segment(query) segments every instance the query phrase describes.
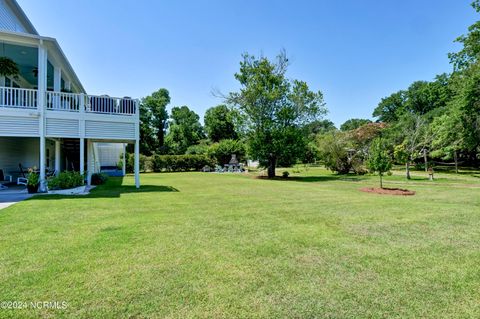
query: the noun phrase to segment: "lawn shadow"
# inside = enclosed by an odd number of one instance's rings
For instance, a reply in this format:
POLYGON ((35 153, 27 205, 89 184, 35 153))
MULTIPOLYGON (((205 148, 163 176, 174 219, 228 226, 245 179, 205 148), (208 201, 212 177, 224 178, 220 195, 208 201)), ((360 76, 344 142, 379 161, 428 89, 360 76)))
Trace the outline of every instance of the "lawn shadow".
POLYGON ((171 186, 157 185, 143 185, 138 189, 133 185, 123 185, 123 177, 110 177, 104 185, 100 185, 92 189, 89 194, 85 195, 49 195, 35 196, 34 199, 37 200, 62 199, 94 198, 119 198, 122 194, 145 193, 179 192, 179 190, 171 186))

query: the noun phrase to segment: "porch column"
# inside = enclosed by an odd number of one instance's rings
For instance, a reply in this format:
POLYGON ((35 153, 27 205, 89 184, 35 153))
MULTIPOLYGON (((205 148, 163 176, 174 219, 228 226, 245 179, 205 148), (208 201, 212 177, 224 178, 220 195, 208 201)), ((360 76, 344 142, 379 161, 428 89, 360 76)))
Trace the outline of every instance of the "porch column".
POLYGON ((94 168, 93 148, 93 144, 90 139, 87 139, 87 185, 90 186, 91 184, 91 179, 94 168))
POLYGON ((40 179, 39 192, 46 192, 47 190, 45 171, 46 169, 45 131, 45 97, 47 86, 47 51, 43 45, 43 41, 41 39, 38 48, 38 88, 37 105, 39 113, 39 126, 40 148, 40 158, 39 163, 40 175, 40 179))
POLYGON ((139 174, 140 168, 139 162, 140 156, 140 125, 139 127, 140 119, 140 101, 136 99, 135 104, 135 143, 134 152, 135 150, 134 159, 135 184, 137 189, 140 188, 140 178, 139 174))
POLYGON ((80 165, 80 173, 82 176, 85 172, 84 171, 85 162, 84 164, 85 152, 85 142, 84 138, 80 138, 80 165))
POLYGON ((60 169, 61 159, 61 144, 59 139, 55 140, 55 175, 56 173, 57 177, 60 172, 61 168, 60 169))
POLYGON ((122 175, 125 176, 126 174, 126 145, 125 143, 121 144, 123 145, 123 158, 122 171, 122 175))
POLYGON ((139 142, 138 138, 135 142, 135 146, 134 163, 135 183, 137 189, 140 188, 139 166, 139 156, 140 158, 139 151, 139 142))

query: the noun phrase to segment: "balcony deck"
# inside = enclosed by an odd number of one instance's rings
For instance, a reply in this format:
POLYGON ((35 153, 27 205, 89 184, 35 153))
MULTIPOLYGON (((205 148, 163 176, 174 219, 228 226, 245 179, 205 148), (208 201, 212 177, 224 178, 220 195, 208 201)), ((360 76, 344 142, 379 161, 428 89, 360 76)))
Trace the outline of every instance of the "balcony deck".
POLYGON ((111 140, 136 140, 139 118, 138 110, 139 101, 129 98, 120 98, 82 94, 47 91, 43 99, 39 99, 39 94, 37 90, 17 88, 0 87, 0 136, 40 136, 42 118, 44 122, 45 137, 102 139, 111 140), (39 105, 39 100, 45 101, 43 107, 39 105))

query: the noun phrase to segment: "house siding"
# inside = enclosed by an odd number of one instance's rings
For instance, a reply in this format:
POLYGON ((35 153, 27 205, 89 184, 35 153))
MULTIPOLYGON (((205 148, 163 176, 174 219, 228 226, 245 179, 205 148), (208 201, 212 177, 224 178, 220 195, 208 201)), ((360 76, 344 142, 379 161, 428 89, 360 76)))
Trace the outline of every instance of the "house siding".
POLYGON ((32 137, 39 136, 39 119, 35 117, 7 116, 0 116, 0 136, 17 136, 32 137))
POLYGON ((0 29, 9 31, 18 32, 28 33, 25 27, 15 15, 5 0, 0 0, 0 29))
POLYGON ((133 123, 112 122, 96 121, 87 120, 85 123, 85 137, 88 138, 116 139, 124 139, 135 140, 135 124, 133 123))
POLYGON ((79 138, 79 121, 74 119, 46 118, 46 136, 49 137, 79 138))

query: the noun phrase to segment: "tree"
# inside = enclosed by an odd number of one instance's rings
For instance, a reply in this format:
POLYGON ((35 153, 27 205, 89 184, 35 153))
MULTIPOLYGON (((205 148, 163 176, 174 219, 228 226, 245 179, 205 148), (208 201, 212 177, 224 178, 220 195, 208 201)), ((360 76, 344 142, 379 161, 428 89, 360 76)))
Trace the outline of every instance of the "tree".
POLYGON ((157 144, 156 133, 153 127, 152 120, 153 116, 152 115, 151 110, 142 103, 140 105, 140 129, 139 127, 140 135, 140 153, 149 156, 157 149, 157 144))
POLYGON ((343 131, 347 131, 354 130, 366 124, 370 123, 372 122, 368 119, 362 119, 352 118, 343 123, 340 127, 340 130, 343 131))
POLYGON ((168 122, 168 114, 166 107, 170 102, 170 97, 167 89, 162 88, 143 99, 141 103, 141 139, 145 139, 145 149, 146 153, 151 153, 154 151, 158 150, 164 146, 164 138, 168 122))
POLYGON ((305 132, 305 136, 309 139, 313 139, 316 135, 321 134, 337 130, 333 122, 327 119, 323 119, 325 120, 317 120, 306 124, 303 128, 305 132))
POLYGON ((238 137, 236 130, 235 132, 234 116, 235 118, 234 111, 230 110, 226 105, 218 105, 207 110, 205 114, 204 120, 205 124, 205 130, 208 136, 212 142, 217 142, 224 139, 237 139, 238 137))
POLYGON ((458 109, 453 108, 447 113, 434 119, 431 125, 431 129, 433 137, 432 145, 433 149, 432 155, 440 157, 446 160, 454 159, 456 173, 458 173, 458 152, 464 147, 463 138, 464 133, 463 132, 464 128, 461 119, 461 114, 458 109))
MULTIPOLYGON (((468 29, 468 34, 458 37, 455 41, 462 44, 463 48, 458 52, 449 54, 450 60, 454 67, 454 71, 461 71, 467 69, 471 65, 477 63, 480 59, 480 20, 471 25, 468 29)), ((478 12, 480 12, 480 0, 476 0, 472 3, 472 7, 478 12)))
POLYGON ((395 93, 394 93, 388 97, 383 98, 379 104, 374 110, 373 117, 377 117, 379 122, 385 122, 390 123, 398 121, 398 115, 404 112, 404 107, 406 96, 405 91, 400 91, 395 93))
POLYGON ((396 125, 391 128, 391 130, 395 136, 395 138, 398 142, 397 153, 397 160, 404 164, 405 164, 406 178, 411 179, 410 170, 410 163, 419 156, 421 150, 427 147, 428 138, 427 131, 428 126, 425 120, 422 116, 415 114, 405 113, 396 125))
POLYGON ((351 158, 352 145, 347 133, 339 131, 334 131, 323 134, 319 134, 316 140, 319 152, 319 157, 323 162, 326 168, 334 172, 341 174, 345 174, 349 173, 352 167, 351 158))
POLYGON ((319 119, 326 111, 322 93, 311 91, 305 82, 296 80, 288 80, 285 75, 288 67, 288 61, 285 52, 281 52, 274 63, 265 57, 257 58, 248 54, 243 54, 243 59, 240 63, 240 71, 234 75, 240 83, 241 87, 239 91, 230 93, 226 99, 227 103, 235 106, 245 119, 247 130, 247 139, 251 157, 259 160, 261 165, 268 167, 268 178, 274 178, 277 163, 293 163, 303 152, 306 144, 302 130, 305 125, 319 119))
POLYGON ((392 165, 392 161, 388 151, 387 146, 384 140, 380 138, 373 140, 369 153, 369 156, 367 160, 367 166, 372 172, 376 172, 379 174, 380 182, 380 188, 383 188, 383 174, 387 172, 391 169, 392 165))
POLYGON ((181 107, 176 107, 172 108, 171 120, 169 124, 169 130, 165 140, 167 146, 170 154, 184 154, 189 146, 197 144, 202 139, 205 137, 202 126, 199 121, 199 117, 195 112, 190 110, 186 105, 181 107))

